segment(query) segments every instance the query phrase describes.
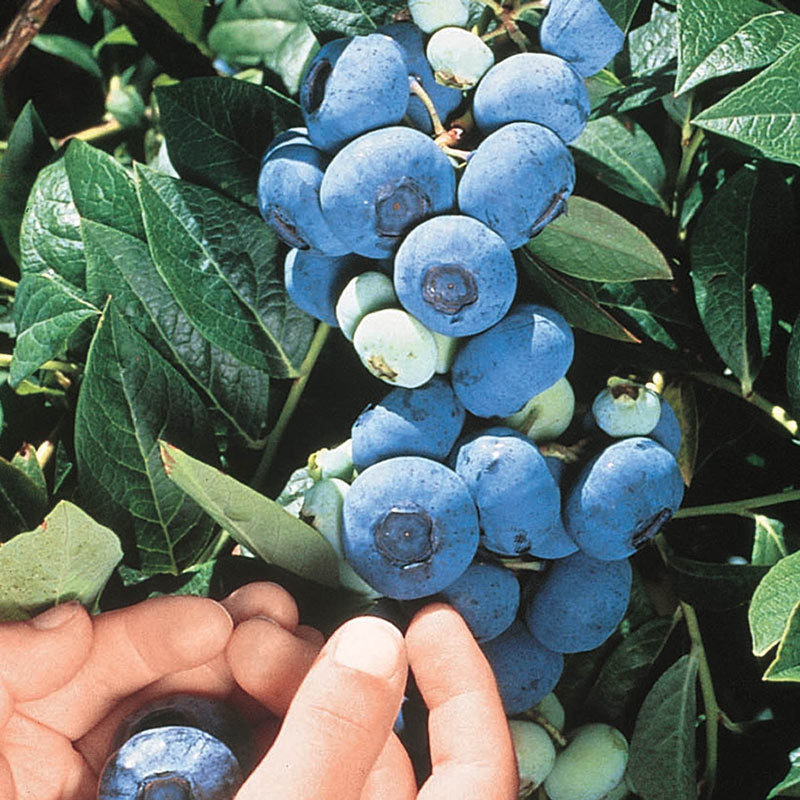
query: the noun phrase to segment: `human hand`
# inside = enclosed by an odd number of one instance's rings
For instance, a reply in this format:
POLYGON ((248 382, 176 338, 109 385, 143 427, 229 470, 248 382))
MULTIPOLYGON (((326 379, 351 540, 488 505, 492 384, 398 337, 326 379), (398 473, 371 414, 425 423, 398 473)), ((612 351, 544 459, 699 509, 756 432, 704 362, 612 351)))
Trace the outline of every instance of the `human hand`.
POLYGON ((263 705, 284 720, 276 739, 236 796, 236 800, 267 800, 290 797, 294 800, 470 800, 515 800, 519 786, 514 752, 502 704, 489 666, 462 618, 449 606, 437 602, 422 609, 410 623, 405 639, 392 624, 374 617, 358 617, 343 624, 315 657, 314 645, 263 619, 246 620, 235 629, 226 651, 232 672, 239 684, 263 705), (432 774, 418 790, 409 756, 392 730, 405 687, 408 666, 428 707, 432 774))

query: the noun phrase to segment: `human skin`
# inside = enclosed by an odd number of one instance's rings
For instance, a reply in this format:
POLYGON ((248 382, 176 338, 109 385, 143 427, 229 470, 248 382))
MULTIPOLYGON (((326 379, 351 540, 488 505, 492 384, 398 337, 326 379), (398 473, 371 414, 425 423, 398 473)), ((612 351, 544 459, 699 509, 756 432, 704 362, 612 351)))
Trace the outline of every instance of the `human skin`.
POLYGON ((451 607, 436 603, 417 613, 404 638, 391 624, 372 616, 348 621, 327 642, 317 630, 299 624, 297 607, 289 594, 273 583, 255 583, 242 587, 220 603, 200 597, 164 597, 91 617, 81 606, 68 603, 27 622, 0 623, 0 797, 10 800, 91 800, 116 729, 128 714, 155 698, 187 691, 229 701, 254 728, 259 763, 235 799, 286 797, 347 800, 400 800, 446 796, 516 798, 517 776, 511 740, 491 671, 461 617, 451 607), (408 666, 412 668, 431 712, 432 776, 417 794, 410 760, 391 728, 402 697, 408 666), (474 742, 463 735, 466 730, 481 731, 474 742), (462 670, 444 669, 456 659, 462 670))

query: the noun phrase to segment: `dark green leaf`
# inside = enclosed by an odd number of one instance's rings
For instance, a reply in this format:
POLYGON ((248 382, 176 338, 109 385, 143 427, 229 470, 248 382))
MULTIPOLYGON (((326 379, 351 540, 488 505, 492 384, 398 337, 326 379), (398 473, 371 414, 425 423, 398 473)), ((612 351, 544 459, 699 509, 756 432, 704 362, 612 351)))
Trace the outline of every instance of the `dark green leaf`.
POLYGON ((211 55, 204 43, 204 25, 205 3, 198 0, 144 0, 147 4, 167 22, 171 28, 206 54, 211 55))
POLYGON ((380 2, 373 0, 299 0, 305 19, 314 33, 326 33, 337 32, 348 35, 368 34, 374 32, 377 27, 392 21, 392 16, 405 8, 407 4, 405 0, 387 0, 380 2))
POLYGON ((98 520, 115 530, 128 545, 125 552, 138 551, 141 569, 151 573, 164 572, 176 573, 193 562, 203 552, 211 536, 213 524, 198 505, 177 488, 164 473, 156 440, 163 435, 211 458, 213 454, 213 438, 203 406, 184 378, 127 324, 113 305, 109 303, 91 345, 76 410, 75 445, 79 484, 86 506, 98 520))
POLYGON ((800 797, 800 749, 795 749, 790 755, 790 760, 791 766, 789 772, 767 795, 766 800, 771 800, 778 797, 800 797))
POLYGON ((244 363, 278 377, 294 377, 313 333, 313 321, 291 304, 278 276, 276 261, 277 245, 275 236, 257 215, 210 190, 143 168, 138 168, 139 190, 150 249, 157 269, 187 316, 206 339, 232 354, 244 363))
POLYGON ((612 18, 622 30, 626 32, 642 0, 602 0, 602 4, 612 18))
POLYGON ((558 217, 528 243, 527 247, 541 264, 570 276, 585 280, 601 282, 624 282, 649 279, 672 279, 672 273, 663 255, 641 231, 622 217, 601 204, 573 195, 568 201, 568 212, 558 217))
POLYGON ((768 158, 800 165, 800 82, 796 79, 800 71, 800 44, 794 48, 746 83, 728 94, 715 104, 701 112, 693 121, 698 126, 730 138, 757 149, 768 158))
MULTIPOLYGON (((29 476, 28 472, 19 465, 0 458, 0 540, 4 541, 39 524, 47 511, 48 499, 46 488, 42 487, 38 481, 29 476)), ((5 547, 0 547, 1 554, 5 547)))
POLYGON ((647 696, 638 713, 631 741, 627 775, 636 794, 644 800, 696 800, 695 753, 696 691, 698 663, 693 655, 684 655, 661 675, 647 696))
POLYGON ((774 681, 789 681, 800 682, 800 601, 797 602, 790 615, 778 646, 776 657, 769 666, 764 674, 764 679, 774 681))
POLYGON ((783 558, 770 568, 761 581, 753 594, 748 613, 748 617, 755 655, 762 656, 782 639, 790 617, 795 607, 800 600, 800 551, 783 558))
POLYGON ((787 393, 789 397, 793 416, 796 418, 800 417, 800 316, 799 314, 793 325, 786 360, 786 373, 787 393))
POLYGON ((765 66, 800 43, 800 17, 756 0, 737 0, 736 4, 724 0, 686 0, 678 3, 680 45, 675 93, 680 94, 711 78, 765 66))
POLYGON ((269 563, 275 564, 303 577, 331 586, 339 586, 339 571, 337 553, 324 537, 313 528, 290 514, 277 503, 216 469, 193 458, 172 445, 161 441, 161 454, 167 473, 173 481, 190 495, 240 544, 269 563))
POLYGON ((633 199, 669 212, 669 208, 664 196, 666 173, 663 161, 656 145, 644 129, 637 122, 609 115, 589 122, 579 137, 571 143, 577 165, 614 190, 633 199))
POLYGON ((52 159, 53 149, 46 131, 31 101, 23 107, 9 136, 7 147, 0 163, 0 234, 12 256, 18 261, 20 260, 20 228, 29 194, 39 172, 52 159))
POLYGON ((742 564, 727 564, 707 562, 671 555, 668 562, 668 570, 675 590, 679 597, 694 606, 715 611, 722 611, 737 607, 749 602, 759 582, 767 572, 767 567, 742 564))
POLYGON ((276 99, 264 89, 242 81, 220 78, 194 78, 169 87, 157 87, 156 92, 160 114, 160 124, 166 140, 170 159, 181 176, 210 187, 252 206, 257 206, 257 181, 263 154, 277 130, 298 122, 298 109, 287 101, 276 99))
POLYGON ((99 80, 103 80, 103 73, 90 47, 84 43, 66 36, 55 34, 47 34, 39 33, 32 41, 33 45, 44 52, 64 59, 84 70, 99 80))

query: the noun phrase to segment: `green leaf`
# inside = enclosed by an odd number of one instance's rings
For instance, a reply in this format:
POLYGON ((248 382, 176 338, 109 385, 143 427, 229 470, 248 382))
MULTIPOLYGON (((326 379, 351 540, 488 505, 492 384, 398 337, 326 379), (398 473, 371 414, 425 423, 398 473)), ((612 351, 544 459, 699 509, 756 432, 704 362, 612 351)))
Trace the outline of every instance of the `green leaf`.
POLYGON ((31 101, 29 101, 23 108, 16 120, 10 134, 5 152, 0 163, 0 233, 12 257, 19 263, 20 257, 20 228, 29 194, 39 172, 53 157, 53 149, 46 131, 31 101))
POLYGON ((679 597, 699 609, 707 609, 713 611, 724 611, 744 605, 750 601, 757 586, 767 572, 767 567, 755 565, 718 563, 708 562, 671 555, 667 565, 671 581, 679 597))
POLYGON ((103 73, 90 47, 84 43, 66 36, 55 34, 48 34, 38 33, 32 41, 33 46, 47 53, 64 59, 87 72, 99 80, 103 80, 103 73))
POLYGON ((45 476, 37 456, 35 447, 28 443, 24 443, 18 451, 12 456, 11 464, 22 471, 37 486, 44 492, 46 498, 47 486, 45 476))
POLYGON ((783 212, 788 195, 784 182, 770 170, 742 167, 714 194, 700 214, 690 242, 691 272, 697 308, 707 334, 719 356, 739 379, 745 396, 749 395, 769 344, 768 318, 771 314, 771 300, 755 288, 754 273, 758 266, 767 265, 770 271, 779 272, 788 255, 775 252, 783 234, 783 212))
POLYGON ((133 35, 125 25, 121 25, 114 28, 107 33, 94 44, 91 51, 96 58, 104 46, 108 45, 138 46, 138 43, 133 35))
POLYGON ((666 173, 662 157, 656 145, 644 129, 634 121, 609 115, 589 122, 578 138, 571 143, 577 166, 585 170, 602 183, 627 197, 661 209, 669 214, 669 207, 664 196, 666 173))
POLYGON ((289 102, 274 98, 266 89, 241 81, 222 78, 192 78, 173 86, 159 86, 155 91, 160 113, 160 125, 164 134, 170 159, 178 173, 189 180, 217 190, 253 207, 257 207, 257 183, 262 157, 278 128, 288 127, 301 121, 298 108, 289 102))
POLYGON ((18 310, 16 317, 18 335, 15 343, 9 378, 10 386, 15 387, 32 375, 47 361, 67 352, 70 340, 86 320, 99 316, 100 310, 88 302, 84 294, 52 272, 48 271, 40 274, 24 274, 17 289, 15 303, 18 310))
MULTIPOLYGON (((0 540, 4 541, 40 523, 47 511, 48 499, 46 488, 41 486, 40 482, 29 475, 29 471, 20 464, 0 458, 0 540)), ((6 547, 3 545, 0 549, 0 555, 6 547)))
POLYGON ((696 691, 698 661, 692 654, 682 656, 660 676, 645 699, 638 713, 630 744, 630 754, 626 773, 636 794, 644 800, 696 800, 695 753, 696 691))
POLYGON ((642 0, 602 0, 602 4, 612 18, 623 31, 627 31, 642 0))
POLYGON ((277 272, 277 244, 275 236, 257 215, 210 190, 137 166, 138 185, 148 239, 155 266, 185 313, 205 338, 243 362, 277 377, 294 377, 313 334, 313 321, 289 301, 277 272))
POLYGON ((174 485, 164 473, 156 439, 164 434, 212 457, 214 441, 205 410, 186 380, 125 322, 111 301, 107 306, 91 345, 76 408, 75 449, 79 486, 87 508, 102 522, 113 528, 126 541, 126 552, 137 550, 143 571, 176 573, 193 562, 206 549, 214 526, 202 509, 174 485))
POLYGON ((800 600, 800 551, 783 558, 770 568, 755 590, 748 611, 748 618, 754 654, 759 657, 765 654, 782 639, 790 617, 795 607, 800 600))
POLYGON ((281 77, 290 94, 297 94, 306 65, 319 48, 319 43, 303 18, 298 0, 226 0, 208 37, 209 46, 213 51, 226 60, 233 63, 263 64, 281 77))
POLYGON ((776 657, 768 667, 763 676, 765 680, 778 681, 789 681, 800 682, 800 601, 797 602, 790 615, 778 646, 776 657))
POLYGON ((34 616, 52 605, 77 600, 87 607, 92 605, 123 555, 118 537, 109 529, 99 524, 77 506, 67 501, 60 501, 37 529, 20 534, 0 548, 0 584, 3 588, 0 598, 0 620, 23 620, 34 616))
POLYGON ((754 538, 750 562, 755 565, 772 566, 789 553, 784 539, 784 526, 781 521, 769 518, 761 514, 755 514, 755 525, 754 538))
POLYGON ((734 139, 759 151, 766 157, 800 166, 800 83, 796 80, 800 70, 800 45, 798 45, 753 78, 724 97, 718 102, 700 113, 693 121, 697 126, 734 139))
POLYGON ((678 13, 680 32, 680 45, 675 93, 680 94, 712 78, 765 66, 800 43, 800 17, 755 0, 737 0, 736 4, 724 0, 679 0, 678 13))
POLYGON ((369 34, 375 31, 377 27, 392 21, 393 15, 403 10, 407 4, 404 0, 386 0, 386 2, 377 2, 373 0, 299 0, 305 19, 314 33, 328 33, 334 31, 347 35, 369 34))
POLYGON ((201 0, 145 0, 146 4, 162 17, 173 29, 207 55, 211 55, 204 43, 204 19, 206 4, 201 0))
POLYGON ((790 755, 790 762, 791 766, 788 773, 769 793, 766 797, 766 800, 771 800, 777 797, 800 797, 800 748, 793 751, 790 755))
POLYGON ((646 235, 622 217, 599 203, 581 197, 571 196, 568 201, 568 212, 558 217, 528 243, 527 247, 540 263, 567 275, 585 280, 604 282, 624 282, 649 279, 672 279, 672 274, 664 257, 646 235))
POLYGON ((337 554, 326 539, 313 528, 290 514, 274 501, 215 469, 189 456, 173 445, 162 440, 160 444, 162 458, 169 477, 200 504, 237 542, 267 562, 280 566, 298 575, 332 587, 339 586, 337 554))

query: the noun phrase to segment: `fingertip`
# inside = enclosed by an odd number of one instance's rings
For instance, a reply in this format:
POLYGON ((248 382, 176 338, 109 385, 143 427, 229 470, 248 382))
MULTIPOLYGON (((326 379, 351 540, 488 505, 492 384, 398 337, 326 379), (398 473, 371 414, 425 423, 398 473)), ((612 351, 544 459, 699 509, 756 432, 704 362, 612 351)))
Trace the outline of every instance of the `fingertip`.
POLYGON ((289 592, 276 583, 268 581, 261 581, 244 585, 233 592, 220 602, 229 611, 235 625, 256 616, 265 616, 274 620, 287 630, 293 631, 297 628, 299 621, 299 612, 295 601, 289 592))

